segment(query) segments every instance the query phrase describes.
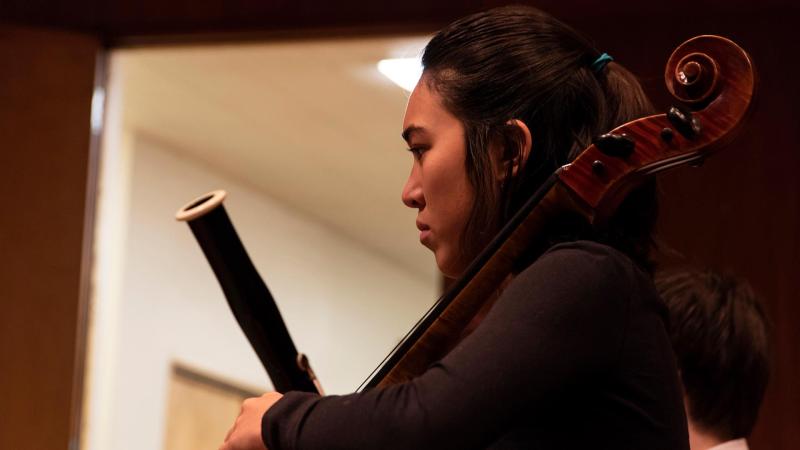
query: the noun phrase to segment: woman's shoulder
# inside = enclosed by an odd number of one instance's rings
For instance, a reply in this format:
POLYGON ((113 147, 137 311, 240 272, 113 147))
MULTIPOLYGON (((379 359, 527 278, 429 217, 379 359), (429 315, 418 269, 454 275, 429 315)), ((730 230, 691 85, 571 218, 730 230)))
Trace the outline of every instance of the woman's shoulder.
POLYGON ((516 276, 506 290, 524 296, 536 293, 546 293, 548 297, 584 297, 601 298, 609 296, 622 300, 638 294, 650 296, 652 285, 652 279, 626 255, 615 248, 594 241, 580 240, 555 244, 516 276))
POLYGON ((598 242, 587 240, 578 240, 555 244, 546 251, 524 270, 520 274, 520 276, 529 276, 533 273, 540 271, 550 271, 557 270, 566 272, 565 275, 572 274, 587 276, 606 277, 616 275, 624 275, 647 276, 641 268, 636 265, 630 257, 613 247, 598 242))
POLYGON ((482 331, 481 339, 491 336, 511 336, 508 342, 542 342, 543 348, 533 344, 525 344, 531 356, 539 350, 554 357, 556 351, 562 363, 580 366, 582 370, 606 368, 617 360, 631 316, 632 305, 645 298, 641 285, 636 280, 634 263, 625 255, 608 246, 589 241, 574 241, 553 246, 513 279, 502 293, 477 332, 482 331))

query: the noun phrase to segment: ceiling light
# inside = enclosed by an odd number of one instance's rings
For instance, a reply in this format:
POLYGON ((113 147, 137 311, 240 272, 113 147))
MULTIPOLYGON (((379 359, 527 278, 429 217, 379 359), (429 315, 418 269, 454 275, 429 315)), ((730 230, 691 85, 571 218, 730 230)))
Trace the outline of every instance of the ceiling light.
POLYGON ((422 66, 419 58, 394 58, 392 59, 384 59, 378 62, 377 67, 379 71, 397 85, 409 92, 412 91, 422 74, 422 66))

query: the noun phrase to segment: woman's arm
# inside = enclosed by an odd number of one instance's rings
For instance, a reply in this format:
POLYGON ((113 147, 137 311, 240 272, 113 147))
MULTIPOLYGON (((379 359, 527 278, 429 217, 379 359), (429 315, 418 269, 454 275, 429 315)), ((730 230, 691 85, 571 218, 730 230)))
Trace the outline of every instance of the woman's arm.
POLYGON ((324 397, 291 391, 271 407, 263 417, 263 440, 271 450, 285 449, 466 448, 485 446, 500 437, 519 413, 547 407, 547 399, 581 379, 612 368, 621 345, 627 320, 632 267, 629 260, 607 247, 592 243, 581 242, 557 245, 514 279, 479 327, 444 358, 411 382, 357 394, 324 397))

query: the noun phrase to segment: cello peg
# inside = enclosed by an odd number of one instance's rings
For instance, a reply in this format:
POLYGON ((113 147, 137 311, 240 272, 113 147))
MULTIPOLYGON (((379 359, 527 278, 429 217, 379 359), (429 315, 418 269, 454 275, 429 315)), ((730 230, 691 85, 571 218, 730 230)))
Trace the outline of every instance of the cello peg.
POLYGON ((701 127, 698 120, 688 111, 686 111, 674 106, 669 109, 667 114, 667 118, 678 131, 687 139, 692 139, 698 135, 701 131, 701 127))
POLYGON ((595 146, 603 153, 609 156, 621 158, 626 158, 631 155, 635 147, 635 141, 625 134, 618 134, 608 133, 600 136, 594 141, 595 146))

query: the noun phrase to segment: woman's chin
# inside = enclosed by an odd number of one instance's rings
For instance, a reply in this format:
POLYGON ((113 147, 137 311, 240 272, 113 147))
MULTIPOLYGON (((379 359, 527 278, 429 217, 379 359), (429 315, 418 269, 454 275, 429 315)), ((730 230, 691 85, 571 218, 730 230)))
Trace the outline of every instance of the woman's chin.
POLYGON ((438 251, 434 251, 438 269, 445 277, 452 278, 458 278, 463 272, 465 268, 463 264, 460 263, 457 258, 453 258, 443 252, 438 251))

